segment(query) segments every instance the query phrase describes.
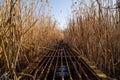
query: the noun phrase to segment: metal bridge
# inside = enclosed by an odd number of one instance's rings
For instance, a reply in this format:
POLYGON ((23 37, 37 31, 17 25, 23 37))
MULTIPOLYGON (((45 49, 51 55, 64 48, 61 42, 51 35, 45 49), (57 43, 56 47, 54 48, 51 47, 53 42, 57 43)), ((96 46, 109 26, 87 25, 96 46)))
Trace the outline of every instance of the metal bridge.
POLYGON ((78 52, 71 48, 67 45, 63 43, 60 43, 60 44, 56 46, 53 50, 49 50, 46 54, 42 54, 38 57, 29 65, 28 66, 21 74, 23 74, 23 75, 21 79, 22 80, 111 80, 109 79, 108 79, 106 75, 99 70, 93 65, 92 64, 90 61, 83 57, 78 52))

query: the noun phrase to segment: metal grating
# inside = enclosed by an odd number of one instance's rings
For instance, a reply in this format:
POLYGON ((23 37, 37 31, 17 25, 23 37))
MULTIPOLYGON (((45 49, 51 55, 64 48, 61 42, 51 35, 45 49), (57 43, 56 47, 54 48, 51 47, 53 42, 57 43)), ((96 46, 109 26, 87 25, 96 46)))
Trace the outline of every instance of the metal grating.
POLYGON ((102 80, 87 64, 80 56, 80 55, 71 49, 71 48, 64 44, 60 43, 54 50, 50 51, 46 54, 41 56, 42 57, 39 57, 25 69, 22 73, 27 74, 23 76, 21 80, 102 80))

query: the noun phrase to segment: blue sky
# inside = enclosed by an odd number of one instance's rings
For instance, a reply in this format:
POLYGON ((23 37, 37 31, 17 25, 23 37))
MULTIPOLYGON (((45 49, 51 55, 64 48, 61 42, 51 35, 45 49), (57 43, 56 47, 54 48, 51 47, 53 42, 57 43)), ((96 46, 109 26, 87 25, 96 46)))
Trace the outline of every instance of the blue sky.
MULTIPOLYGON (((51 6, 50 11, 52 12, 50 12, 52 16, 52 18, 56 20, 57 22, 57 24, 58 28, 63 29, 67 27, 67 22, 68 20, 71 16, 71 9, 72 1, 74 1, 74 2, 78 0, 49 0, 50 4, 50 8, 51 6)), ((88 3, 87 5, 89 5, 89 0, 83 0, 83 2, 88 3)), ((115 1, 115 0, 112 0, 114 5, 115 1)), ((44 0, 42 1, 47 1, 45 0, 44 0)))
MULTIPOLYGON (((50 6, 49 6, 50 8, 50 13, 52 18, 56 20, 58 28, 63 29, 68 25, 66 24, 68 20, 69 16, 70 18, 71 13, 71 9, 72 1, 74 0, 48 0, 49 2, 50 2, 50 6)), ((36 12, 38 13, 42 5, 40 5, 42 4, 38 2, 44 2, 45 4, 45 5, 49 5, 45 3, 47 2, 45 1, 48 1, 46 0, 28 0, 28 2, 32 2, 33 1, 34 2, 35 1, 36 5, 37 3, 36 12)), ((49 12, 48 8, 49 10, 48 6, 46 6, 45 7, 47 12, 48 9, 48 13, 49 12)), ((22 0, 24 1, 26 0, 22 0)))
POLYGON ((66 22, 67 24, 68 18, 69 18, 71 13, 71 9, 70 8, 72 4, 72 0, 50 0, 51 11, 51 15, 56 19, 58 23, 58 27, 62 29, 66 27, 66 22))

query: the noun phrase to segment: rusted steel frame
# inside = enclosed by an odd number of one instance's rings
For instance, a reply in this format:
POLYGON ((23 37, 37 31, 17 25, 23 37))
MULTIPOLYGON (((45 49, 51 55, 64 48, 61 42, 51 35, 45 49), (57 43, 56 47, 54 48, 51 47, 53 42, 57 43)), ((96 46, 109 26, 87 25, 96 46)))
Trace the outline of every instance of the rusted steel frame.
POLYGON ((58 64, 59 58, 59 54, 57 50, 57 57, 58 55, 57 59, 54 71, 52 80, 55 80, 55 77, 58 64))
POLYGON ((56 55, 54 53, 57 51, 54 51, 51 53, 52 55, 49 59, 46 63, 41 72, 38 78, 39 80, 41 78, 44 72, 48 65, 49 67, 52 60, 53 59, 55 58, 53 57, 51 57, 56 55))
POLYGON ((89 78, 87 74, 85 72, 81 65, 78 61, 74 55, 76 54, 70 50, 72 49, 68 49, 68 51, 73 57, 76 62, 79 66, 80 69, 86 78, 88 80, 89 80, 89 78))
POLYGON ((65 60, 67 68, 68 73, 69 75, 69 79, 72 80, 73 80, 71 74, 70 70, 67 59, 65 50, 64 48, 63 52, 65 56, 65 60))
POLYGON ((44 72, 47 67, 47 66, 51 66, 48 64, 51 63, 52 59, 53 59, 52 56, 55 56, 56 52, 57 51, 55 51, 51 53, 51 57, 49 59, 46 63, 46 64, 42 70, 38 78, 39 80, 41 78, 44 72))
POLYGON ((44 80, 47 80, 48 75, 50 71, 54 58, 55 60, 55 56, 57 53, 57 49, 54 56, 53 56, 49 66, 46 74, 44 80))
POLYGON ((103 80, 98 76, 97 75, 87 64, 82 58, 79 58, 82 64, 86 66, 85 67, 89 70, 86 70, 92 73, 90 74, 93 74, 97 80, 103 80))
MULTIPOLYGON (((55 56, 55 58, 59 57, 60 58, 62 56, 55 56)), ((49 58, 51 56, 46 56, 46 59, 48 57, 49 58)), ((73 57, 71 56, 65 56, 68 57, 73 57)), ((64 55, 63 58, 65 57, 64 55)), ((53 57, 53 56, 52 55, 52 57, 53 57)), ((76 55, 76 57, 77 57, 77 56, 76 55)))
MULTIPOLYGON (((36 71, 35 70, 34 77, 36 78, 38 71, 40 70, 44 63, 46 63, 46 62, 49 58, 44 57, 44 60, 43 61, 36 71)), ((50 56, 52 52, 51 51, 48 55, 50 56)))
MULTIPOLYGON (((101 80, 91 68, 86 64, 84 60, 82 60, 82 58, 77 56, 78 58, 79 59, 81 60, 76 60, 78 61, 76 62, 83 63, 86 68, 87 66, 87 68, 89 71, 90 72, 98 79, 96 80, 101 80)), ((76 54, 71 50, 69 51, 73 52, 74 56, 76 54)), ((84 71, 84 72, 86 71, 82 68, 84 71)), ((87 73, 86 72, 86 74, 87 74, 87 73)), ((90 77, 91 77, 91 76, 90 75, 90 77)))
POLYGON ((38 57, 40 58, 35 59, 35 62, 34 60, 35 63, 31 63, 22 73, 24 73, 31 74, 33 70, 37 68, 39 64, 37 63, 42 63, 41 62, 42 60, 43 59, 44 59, 45 55, 46 56, 51 52, 49 51, 46 55, 45 54, 43 58, 42 56, 42 58, 41 60, 41 56, 38 57), (40 62, 36 63, 38 61, 40 62), (36 64, 36 67, 35 65, 36 64))
MULTIPOLYGON (((82 80, 82 77, 76 68, 76 67, 72 59, 71 58, 70 56, 69 58, 73 66, 75 71, 79 78, 79 80, 82 80)), ((70 53, 66 50, 64 51, 68 54, 70 53)))
POLYGON ((63 68, 63 49, 60 50, 61 58, 61 69, 62 77, 61 75, 62 79, 63 80, 64 80, 64 75, 63 70, 62 66, 63 68))

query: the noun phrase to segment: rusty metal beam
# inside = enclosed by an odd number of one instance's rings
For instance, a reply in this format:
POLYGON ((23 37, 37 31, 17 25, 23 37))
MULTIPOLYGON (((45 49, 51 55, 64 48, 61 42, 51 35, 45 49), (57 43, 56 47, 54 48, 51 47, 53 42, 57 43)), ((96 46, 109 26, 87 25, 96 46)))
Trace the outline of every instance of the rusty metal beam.
MULTIPOLYGON (((44 55, 39 55, 43 57, 39 57, 24 70, 23 72, 28 74, 33 75, 34 79, 46 80, 50 79, 48 80, 54 80, 58 79, 63 80, 75 80, 73 79, 82 80, 100 80, 102 79, 97 76, 97 75, 82 58, 79 53, 71 48, 64 44, 59 44, 58 46, 46 54, 44 55), (60 74, 60 76, 56 75, 59 74, 60 74), (56 70, 59 69, 58 71, 56 70), (67 74, 66 76, 64 75, 67 74)), ((26 80, 25 78, 24 80, 26 80)))
MULTIPOLYGON (((47 80, 48 75, 50 71, 53 61, 55 58, 56 57, 53 57, 51 61, 46 74, 45 73, 45 77, 44 80, 47 80)), ((55 54, 53 52, 54 56, 58 53, 57 52, 57 51, 56 49, 55 54)))
POLYGON ((65 56, 65 60, 68 72, 69 76, 69 79, 72 80, 73 80, 72 76, 71 75, 70 69, 70 65, 68 65, 68 60, 67 59, 65 50, 63 50, 63 52, 65 56))

